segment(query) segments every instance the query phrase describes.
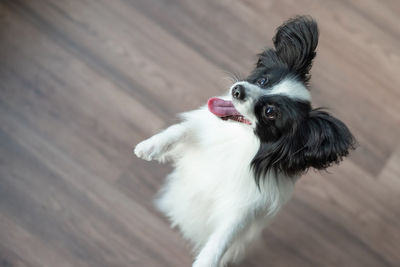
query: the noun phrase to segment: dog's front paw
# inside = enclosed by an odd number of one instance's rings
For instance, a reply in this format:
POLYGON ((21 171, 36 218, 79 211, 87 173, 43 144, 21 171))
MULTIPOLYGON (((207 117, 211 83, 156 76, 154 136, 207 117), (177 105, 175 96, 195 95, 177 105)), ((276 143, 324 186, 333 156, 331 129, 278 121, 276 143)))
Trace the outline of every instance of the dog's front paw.
POLYGON ((158 148, 156 140, 153 139, 155 138, 150 138, 137 144, 134 150, 135 155, 140 158, 149 161, 153 160, 157 160, 159 157, 161 152, 158 148))

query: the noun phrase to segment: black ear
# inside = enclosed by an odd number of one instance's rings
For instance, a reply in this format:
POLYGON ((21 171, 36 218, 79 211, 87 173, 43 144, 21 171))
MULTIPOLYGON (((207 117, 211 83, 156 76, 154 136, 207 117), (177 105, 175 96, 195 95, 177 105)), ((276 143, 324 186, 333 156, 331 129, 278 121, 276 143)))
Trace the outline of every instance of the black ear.
POLYGON ((252 165, 256 175, 256 182, 259 183, 260 178, 271 170, 281 172, 287 175, 292 176, 300 174, 306 171, 311 167, 319 170, 325 169, 335 163, 339 163, 343 158, 348 155, 350 149, 354 149, 355 145, 355 139, 344 123, 330 115, 326 112, 319 109, 315 109, 310 112, 309 117, 297 125, 293 132, 287 135, 283 136, 276 142, 262 144, 256 156, 253 158, 252 165))
MULTIPOLYGON (((321 169, 325 169, 335 163, 339 163, 343 158, 348 155, 350 149, 355 149, 355 139, 347 127, 343 122, 332 116, 328 113, 320 109, 315 109, 310 112, 309 117, 305 122, 303 122, 295 134, 296 136, 297 142, 302 143, 297 149, 296 151, 292 151, 291 157, 293 158, 293 172, 297 169, 301 171, 305 170, 310 167, 321 170, 321 169)), ((291 166, 289 165, 289 170, 291 170, 291 166)))
POLYGON ((276 52, 279 58, 286 63, 290 70, 297 74, 305 83, 309 80, 309 72, 312 66, 312 61, 316 54, 315 50, 317 46, 319 34, 317 23, 309 16, 299 16, 287 21, 279 27, 273 40, 276 52))

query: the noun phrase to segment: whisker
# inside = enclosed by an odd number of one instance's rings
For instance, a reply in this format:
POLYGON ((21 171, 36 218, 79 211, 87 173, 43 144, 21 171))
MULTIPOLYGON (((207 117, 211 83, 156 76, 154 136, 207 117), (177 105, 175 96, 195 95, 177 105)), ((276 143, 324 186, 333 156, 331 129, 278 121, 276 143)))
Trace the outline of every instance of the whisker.
POLYGON ((228 78, 231 82, 235 83, 238 82, 242 80, 241 75, 239 73, 235 72, 224 71, 225 74, 229 76, 225 78, 228 78))
POLYGON ((224 71, 224 72, 227 76, 224 78, 226 79, 233 83, 235 83, 239 81, 237 78, 237 76, 235 74, 228 71, 224 71))
POLYGON ((237 82, 238 81, 242 81, 243 79, 240 73, 238 72, 234 72, 234 76, 237 82))

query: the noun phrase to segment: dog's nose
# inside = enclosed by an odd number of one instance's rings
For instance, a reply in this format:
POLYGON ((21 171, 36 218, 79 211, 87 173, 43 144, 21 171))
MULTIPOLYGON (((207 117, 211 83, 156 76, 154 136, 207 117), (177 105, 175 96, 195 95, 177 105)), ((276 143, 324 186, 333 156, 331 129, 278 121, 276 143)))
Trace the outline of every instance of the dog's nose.
POLYGON ((238 84, 238 85, 235 86, 232 90, 232 97, 239 100, 243 100, 245 97, 245 89, 243 85, 238 84))

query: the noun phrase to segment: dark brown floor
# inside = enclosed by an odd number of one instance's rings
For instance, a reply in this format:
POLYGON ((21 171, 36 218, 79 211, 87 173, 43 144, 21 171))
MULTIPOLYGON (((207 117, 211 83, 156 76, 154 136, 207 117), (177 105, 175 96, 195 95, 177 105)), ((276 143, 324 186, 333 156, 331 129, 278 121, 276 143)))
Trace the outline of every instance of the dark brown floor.
POLYGON ((89 1, 1 0, 0 8, 0 266, 102 266, 175 267, 191 265, 190 250, 176 231, 170 229, 167 222, 152 206, 153 197, 170 167, 142 161, 133 156, 132 149, 136 143, 177 121, 174 114, 203 105, 208 97, 219 94, 229 87, 226 72, 247 74, 254 62, 256 53, 269 44, 276 27, 284 20, 296 14, 311 14, 319 21, 321 33, 318 55, 313 69, 312 92, 315 104, 329 107, 332 112, 347 123, 358 139, 360 146, 341 166, 332 168, 329 173, 311 172, 299 182, 293 199, 264 233, 262 242, 242 266, 361 266, 365 267, 400 266, 400 51, 400 2, 395 0, 343 1, 288 0, 280 1, 261 1, 105 0, 89 1))

